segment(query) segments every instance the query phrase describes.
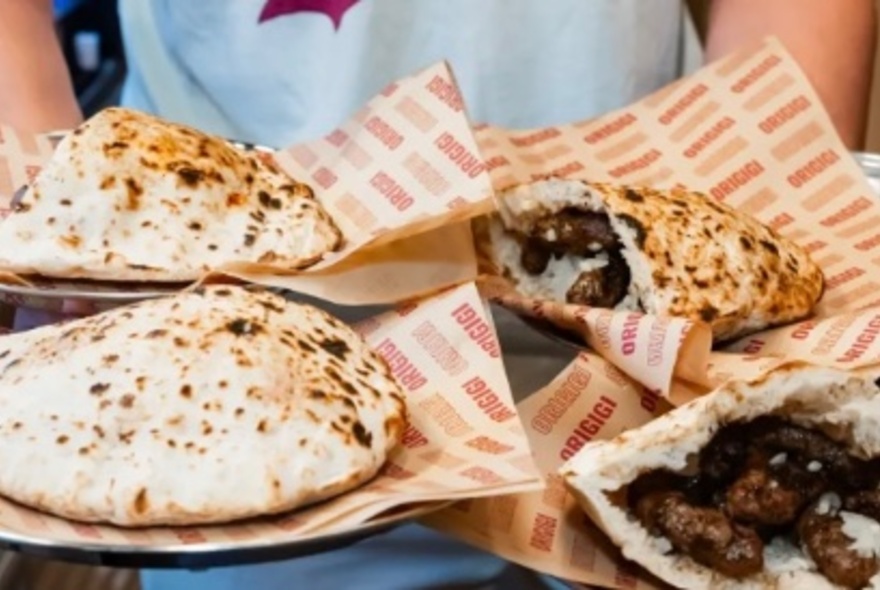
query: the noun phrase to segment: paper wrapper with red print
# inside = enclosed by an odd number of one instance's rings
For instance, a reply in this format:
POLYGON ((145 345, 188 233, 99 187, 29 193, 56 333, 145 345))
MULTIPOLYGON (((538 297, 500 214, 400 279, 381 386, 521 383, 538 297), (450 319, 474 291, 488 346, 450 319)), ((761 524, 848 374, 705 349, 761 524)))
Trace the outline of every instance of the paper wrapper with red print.
POLYGON ((610 438, 627 429, 642 424, 671 407, 658 393, 650 391, 635 382, 599 355, 584 352, 547 386, 518 404, 518 411, 525 427, 539 468, 546 478, 546 487, 539 491, 463 501, 422 519, 428 525, 502 557, 530 568, 566 580, 612 587, 645 589, 657 587, 633 565, 627 562, 578 507, 573 497, 569 495, 556 471, 588 440, 610 438))
POLYGON ((330 501, 292 513, 221 526, 199 527, 158 527, 135 529, 76 524, 0 500, 0 537, 66 546, 83 545, 170 550, 184 544, 192 551, 205 544, 205 551, 244 546, 288 543, 311 536, 356 530, 387 516, 388 512, 428 503, 539 489, 544 485, 532 457, 528 441, 516 411, 500 354, 500 349, 490 313, 473 283, 469 283, 361 323, 355 327, 385 359, 406 391, 410 423, 401 446, 376 478, 359 488, 330 501))
MULTIPOLYGON (((827 290, 816 312, 818 319, 851 312, 880 300, 880 206, 864 175, 839 138, 813 89, 783 46, 772 38, 710 65, 631 106, 590 121, 530 131, 511 131, 485 126, 478 129, 477 138, 496 190, 550 175, 586 180, 669 188, 679 184, 709 195, 753 216, 807 249, 826 274, 827 290)), ((593 349, 645 384, 669 392, 673 376, 706 385, 705 361, 710 347, 705 324, 664 320, 625 313, 610 321, 604 313, 590 313, 560 305, 547 305, 496 290, 495 299, 524 313, 545 316, 566 327, 578 326, 593 349), (660 365, 650 365, 660 349, 664 351, 660 365), (618 326, 603 335, 602 321, 618 326)))
MULTIPOLYGON (((447 64, 441 63, 392 84, 337 129, 320 139, 270 153, 281 167, 295 178, 310 185, 345 234, 346 248, 304 272, 293 273, 265 265, 232 263, 217 270, 219 274, 254 283, 291 290, 344 304, 392 303, 472 280, 477 275, 472 242, 467 220, 492 208, 491 182, 478 151, 458 88, 447 64)), ((46 160, 51 157, 57 135, 31 136, 0 126, 0 212, 7 213, 15 191, 32 180, 46 160)))
POLYGON ((679 402, 690 398, 689 388, 673 388, 673 381, 693 383, 699 391, 704 391, 709 382, 706 373, 707 360, 711 347, 711 332, 708 326, 679 318, 666 318, 629 312, 623 313, 597 308, 590 308, 528 298, 514 292, 503 278, 483 275, 479 281, 481 291, 485 297, 504 306, 565 329, 573 334, 575 341, 579 335, 595 350, 629 375, 634 375, 647 387, 661 391, 665 395, 686 394, 679 402))

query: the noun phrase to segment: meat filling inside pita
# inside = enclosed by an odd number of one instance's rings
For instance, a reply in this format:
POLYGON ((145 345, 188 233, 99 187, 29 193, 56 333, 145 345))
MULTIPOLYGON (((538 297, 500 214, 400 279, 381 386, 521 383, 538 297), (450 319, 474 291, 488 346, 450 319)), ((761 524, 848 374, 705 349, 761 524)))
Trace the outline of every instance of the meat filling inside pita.
POLYGON ((568 206, 555 214, 541 217, 536 220, 530 233, 514 232, 521 249, 519 258, 523 269, 532 277, 538 277, 547 271, 551 264, 557 265, 565 258, 569 258, 566 262, 577 267, 577 275, 564 294, 564 302, 594 307, 613 308, 622 302, 628 293, 631 277, 629 267, 621 254, 622 244, 612 227, 606 214, 568 206))
POLYGON ((847 448, 818 429, 805 428, 776 417, 762 417, 755 420, 730 424, 720 429, 693 461, 693 468, 682 473, 656 469, 643 474, 624 489, 627 508, 652 535, 667 539, 671 552, 682 554, 728 577, 740 579, 759 574, 775 553, 790 553, 798 548, 820 573, 833 583, 846 588, 865 588, 880 569, 880 457, 869 461, 849 454, 847 448))

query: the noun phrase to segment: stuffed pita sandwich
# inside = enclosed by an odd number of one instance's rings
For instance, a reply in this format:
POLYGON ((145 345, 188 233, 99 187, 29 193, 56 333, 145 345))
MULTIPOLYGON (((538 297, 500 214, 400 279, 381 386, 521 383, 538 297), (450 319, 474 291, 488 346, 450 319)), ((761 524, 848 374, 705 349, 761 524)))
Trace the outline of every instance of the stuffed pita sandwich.
POLYGON ((546 179, 508 189, 499 195, 500 211, 488 221, 488 254, 495 272, 508 277, 525 296, 589 306, 687 318, 709 323, 718 342, 776 325, 808 317, 824 292, 824 274, 803 249, 750 217, 698 193, 682 189, 662 190, 557 179, 546 179))
POLYGON ((304 269, 343 245, 342 233, 306 184, 296 181, 265 158, 235 148, 225 140, 136 111, 108 107, 62 139, 52 157, 0 226, 0 271, 22 275, 114 281, 190 282, 227 263, 259 263, 285 270, 304 269))
POLYGON ((725 590, 880 588, 880 389, 873 377, 793 362, 751 382, 736 382, 609 441, 587 443, 561 470, 567 485, 587 513, 626 556, 676 588, 725 590))
POLYGON ((268 293, 227 286, 212 286, 122 308, 80 320, 2 337, 0 348, 0 494, 25 505, 73 520, 131 526, 219 523, 291 510, 356 489, 375 475, 401 440, 406 421, 404 394, 385 363, 354 331, 323 311, 268 293))

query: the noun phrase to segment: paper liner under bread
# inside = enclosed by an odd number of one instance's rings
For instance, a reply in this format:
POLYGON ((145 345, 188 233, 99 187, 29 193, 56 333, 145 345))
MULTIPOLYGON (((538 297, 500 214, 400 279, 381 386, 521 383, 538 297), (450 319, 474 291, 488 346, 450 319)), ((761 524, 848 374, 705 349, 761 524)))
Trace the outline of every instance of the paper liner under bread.
POLYGON ((372 481, 325 503, 284 514, 218 526, 194 527, 155 527, 135 529, 73 523, 0 500, 0 537, 22 535, 65 546, 84 543, 158 548, 184 544, 288 542, 300 536, 353 530, 396 507, 539 489, 544 486, 513 402, 492 320, 474 284, 466 284, 360 323, 355 327, 384 358, 405 390, 410 423, 401 446, 372 481))
MULTIPOLYGON (((492 209, 491 182, 480 157, 456 81, 446 63, 442 62, 389 85, 348 120, 324 137, 266 154, 260 152, 261 157, 271 157, 292 177, 309 185, 345 234, 346 246, 305 271, 288 271, 267 265, 230 262, 212 274, 290 290, 343 304, 393 303, 473 280, 476 273, 471 238, 458 224, 492 209)), ((53 152, 57 134, 33 136, 0 126, 0 216, 8 212, 16 189, 31 182, 53 152)), ((48 298, 31 297, 15 302, 36 307, 55 307, 48 298)), ((20 282, 22 278, 0 273, 2 282, 20 282)))
MULTIPOLYGON (((880 205, 864 174, 840 140, 815 91, 788 52, 777 40, 770 38, 709 65, 630 106, 592 120, 534 130, 514 131, 488 126, 477 127, 476 135, 496 191, 551 175, 575 179, 669 188, 681 184, 750 214, 806 249, 827 276, 827 290, 814 315, 824 318, 880 303, 880 205)), ((707 380, 705 360, 709 350, 706 338, 684 338, 691 326, 686 322, 667 322, 662 336, 657 332, 657 321, 641 320, 634 314, 589 313, 574 306, 544 305, 509 292, 497 300, 520 313, 545 317, 566 326, 578 315, 592 347, 641 382, 668 393, 672 375, 700 384, 707 380), (656 360, 664 350, 659 366, 646 361, 656 360), (619 329, 603 330, 609 321, 619 329)))
POLYGON ((538 467, 547 479, 543 490, 461 502, 421 519, 427 525, 532 569, 568 580, 592 584, 643 589, 658 587, 636 577, 637 568, 623 559, 607 539, 588 519, 565 488, 556 470, 588 440, 610 438, 624 430, 641 424, 670 408, 662 397, 643 388, 601 357, 584 352, 547 386, 518 404, 521 419, 525 425, 538 467))

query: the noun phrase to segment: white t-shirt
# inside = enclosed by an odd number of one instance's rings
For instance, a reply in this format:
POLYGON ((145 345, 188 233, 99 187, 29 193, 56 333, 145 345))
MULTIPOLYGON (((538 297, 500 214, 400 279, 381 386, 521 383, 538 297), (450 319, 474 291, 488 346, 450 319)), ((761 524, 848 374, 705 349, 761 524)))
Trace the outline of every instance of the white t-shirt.
MULTIPOLYGON (((130 70, 122 103, 228 137, 278 147, 321 136, 346 119, 387 84, 445 58, 451 63, 473 121, 518 128, 528 128, 589 118, 624 105, 668 83, 698 63, 700 54, 680 0, 119 0, 119 10, 130 70)), ((261 590, 326 589, 402 590, 452 588, 548 588, 547 583, 510 568, 505 562, 417 526, 409 526, 337 552, 274 564, 194 572, 162 571, 143 573, 144 590, 257 588, 261 590)))
POLYGON ((207 131, 277 147, 323 135, 345 119, 390 82, 444 59, 450 61, 473 120, 519 129, 585 119, 622 106, 675 79, 693 58, 694 35, 682 35, 685 10, 678 0, 121 0, 119 8, 131 73, 122 99, 125 104, 198 126, 207 131), (324 13, 300 8, 323 6, 324 13))

